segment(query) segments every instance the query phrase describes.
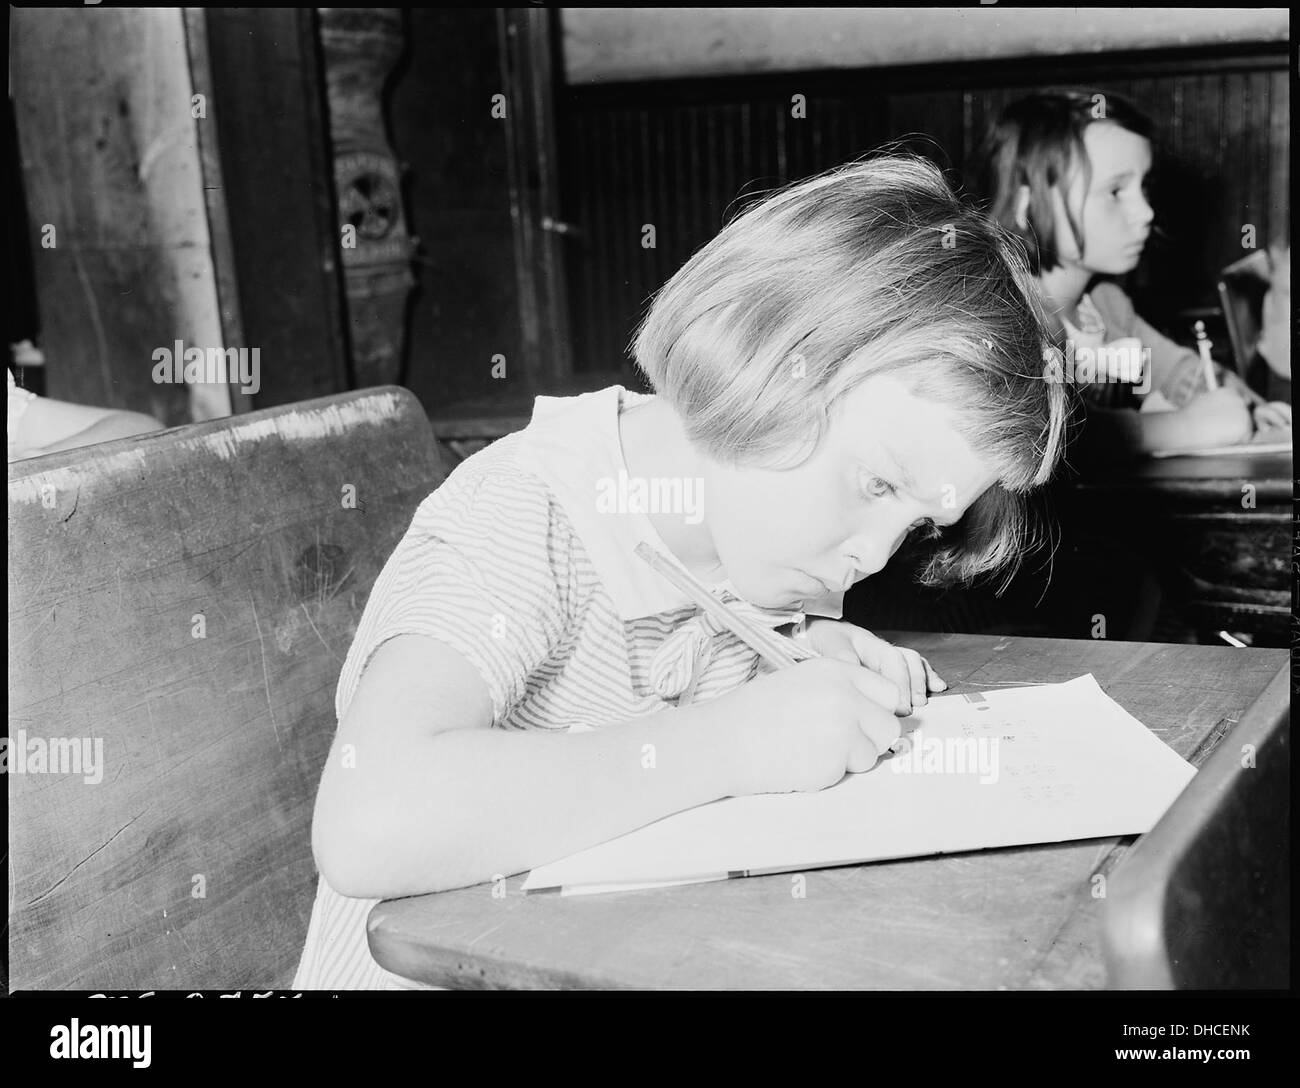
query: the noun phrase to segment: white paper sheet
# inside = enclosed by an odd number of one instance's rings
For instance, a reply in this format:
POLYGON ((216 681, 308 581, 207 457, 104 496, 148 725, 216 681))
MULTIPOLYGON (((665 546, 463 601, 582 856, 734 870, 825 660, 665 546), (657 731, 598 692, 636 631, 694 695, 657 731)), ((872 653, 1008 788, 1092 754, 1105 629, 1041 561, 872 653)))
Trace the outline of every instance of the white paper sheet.
POLYGON ((525 891, 561 889, 564 894, 584 894, 721 879, 729 875, 795 871, 827 866, 1009 846, 1144 833, 1152 827, 1194 775, 1195 769, 1107 696, 1090 674, 1068 682, 932 698, 927 706, 902 722, 908 744, 867 773, 851 775, 824 791, 729 798, 671 816, 626 835, 531 871, 523 886, 525 891))
POLYGON ((1183 456, 1202 457, 1233 455, 1257 455, 1293 452, 1293 438, 1291 426, 1260 429, 1249 441, 1229 446, 1208 447, 1182 451, 1156 451, 1150 455, 1157 458, 1166 458, 1183 456))

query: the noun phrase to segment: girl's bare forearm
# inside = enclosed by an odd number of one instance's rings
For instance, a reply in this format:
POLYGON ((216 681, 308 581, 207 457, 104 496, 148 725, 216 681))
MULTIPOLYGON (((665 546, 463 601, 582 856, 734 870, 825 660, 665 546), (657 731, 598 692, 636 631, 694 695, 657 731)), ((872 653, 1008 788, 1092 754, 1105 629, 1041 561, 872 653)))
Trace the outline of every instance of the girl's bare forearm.
POLYGON ((607 840, 681 810, 727 796, 723 731, 710 727, 704 708, 672 709, 588 733, 558 734, 480 729, 451 730, 426 737, 398 752, 358 744, 355 769, 332 766, 323 780, 313 835, 321 868, 338 892, 366 898, 383 898, 424 893, 475 884, 528 869, 607 840), (320 843, 332 822, 333 873, 320 843), (323 805, 347 820, 331 819, 323 805))

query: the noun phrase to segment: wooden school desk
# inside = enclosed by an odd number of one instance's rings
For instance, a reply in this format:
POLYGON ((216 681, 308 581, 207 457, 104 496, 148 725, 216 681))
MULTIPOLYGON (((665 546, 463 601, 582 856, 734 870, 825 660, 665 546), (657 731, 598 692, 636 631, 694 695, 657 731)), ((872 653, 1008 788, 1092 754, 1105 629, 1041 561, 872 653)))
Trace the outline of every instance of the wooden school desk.
MULTIPOLYGON (((1110 874, 1135 839, 1110 838, 806 871, 806 897, 793 897, 791 873, 648 891, 576 897, 521 893, 522 874, 507 880, 505 897, 493 898, 491 884, 378 904, 369 917, 369 940, 378 962, 402 976, 443 987, 742 989, 998 989, 1101 988, 1107 985, 1094 876, 1110 874)), ((1198 766, 1287 662, 1286 651, 1184 645, 882 632, 882 636, 925 653, 955 693, 1034 682, 1061 682, 1091 671, 1106 692, 1180 754, 1198 766)))
POLYGON ((1289 453, 1151 459, 1134 466, 1091 474, 1075 486, 1071 512, 1085 531, 1127 541, 1159 578, 1166 594, 1177 607, 1185 625, 1209 642, 1218 630, 1249 634, 1258 646, 1287 646, 1291 615, 1292 457, 1289 453))

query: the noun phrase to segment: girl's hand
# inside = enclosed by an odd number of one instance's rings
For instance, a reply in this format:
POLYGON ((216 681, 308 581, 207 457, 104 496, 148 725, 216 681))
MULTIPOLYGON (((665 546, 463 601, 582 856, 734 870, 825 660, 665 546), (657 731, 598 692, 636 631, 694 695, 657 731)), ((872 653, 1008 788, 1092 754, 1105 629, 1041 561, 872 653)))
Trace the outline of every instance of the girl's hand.
POLYGON ((1289 426, 1291 422, 1291 405, 1285 402, 1269 402, 1261 395, 1255 391, 1233 371, 1226 371, 1224 375, 1223 387, 1235 390, 1255 416, 1258 427, 1289 426), (1264 415, 1260 415, 1260 409, 1265 409, 1264 415))
POLYGON ((1227 371, 1224 376, 1224 388, 1232 390, 1237 393, 1250 411, 1256 429, 1282 428, 1291 427, 1291 405, 1285 402, 1270 402, 1250 388, 1238 375, 1231 371, 1227 371))
POLYGON ((901 704, 909 714, 914 707, 926 705, 929 693, 946 690, 948 685, 935 671, 928 661, 914 650, 896 647, 865 629, 849 623, 825 618, 813 618, 808 621, 806 637, 809 645, 822 656, 863 666, 893 682, 899 688, 901 704))
POLYGON ((1264 403, 1264 398, 1255 392, 1235 371, 1224 368, 1220 375, 1222 388, 1233 390, 1249 408, 1264 403))
POLYGON ((727 796, 819 790, 838 783, 846 773, 867 772, 900 736, 895 684, 857 664, 817 657, 759 677, 715 699, 685 709, 682 713, 703 716, 718 737, 727 796))
POLYGON ((1238 392, 1225 386, 1198 394, 1179 412, 1171 414, 1178 426, 1178 433, 1166 443, 1166 448, 1177 449, 1231 445, 1250 441, 1253 432, 1250 411, 1238 392))
POLYGON ((1285 402, 1265 402, 1261 401, 1252 405, 1252 416, 1257 429, 1280 428, 1290 427, 1292 422, 1291 405, 1285 402))

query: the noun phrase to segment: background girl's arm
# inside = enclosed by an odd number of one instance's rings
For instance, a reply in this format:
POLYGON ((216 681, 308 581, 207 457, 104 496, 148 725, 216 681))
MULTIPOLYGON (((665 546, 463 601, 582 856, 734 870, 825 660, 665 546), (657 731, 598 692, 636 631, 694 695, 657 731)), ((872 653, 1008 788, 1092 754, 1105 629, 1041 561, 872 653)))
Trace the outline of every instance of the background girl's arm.
POLYGON ((1185 407, 1175 411, 1143 413, 1127 410, 1090 409, 1082 436, 1084 463, 1108 462, 1161 451, 1179 451, 1235 444, 1248 441, 1252 433, 1252 424, 1249 410, 1235 391, 1225 388, 1199 394, 1185 407))
POLYGON ((418 635, 402 635, 384 642, 370 659, 330 751, 315 806, 311 841, 319 869, 334 889, 349 897, 382 898, 425 893, 478 883, 562 857, 681 810, 726 796, 720 731, 702 727, 694 709, 669 709, 593 732, 572 735, 493 729, 491 701, 483 678, 461 653, 444 642, 418 635))
MULTIPOLYGON (((1185 407, 1198 395, 1207 391, 1203 362, 1197 351, 1178 344, 1164 336, 1138 316, 1134 315, 1134 333, 1150 351, 1152 372, 1151 389, 1160 391, 1171 403, 1180 408, 1185 407)), ((1238 397, 1248 404, 1262 401, 1235 372, 1214 363, 1216 378, 1221 387, 1233 390, 1238 397)))
MULTIPOLYGON (((1109 340, 1135 336, 1150 353, 1150 389, 1161 393, 1175 408, 1185 408, 1197 396, 1208 391, 1204 375, 1204 365, 1198 352, 1175 342, 1162 334, 1138 315, 1126 293, 1115 282, 1103 281, 1093 287, 1090 295, 1105 323, 1109 340)), ((1221 386, 1233 388, 1241 398, 1249 402, 1259 400, 1233 372, 1215 364, 1215 371, 1221 386)), ((1156 436, 1164 437, 1166 431, 1178 431, 1177 427, 1160 425, 1151 429, 1156 436)))
POLYGON ((29 404, 22 419, 13 457, 18 458, 35 456, 90 445, 158 430, 165 425, 147 414, 81 405, 37 396, 29 404))

